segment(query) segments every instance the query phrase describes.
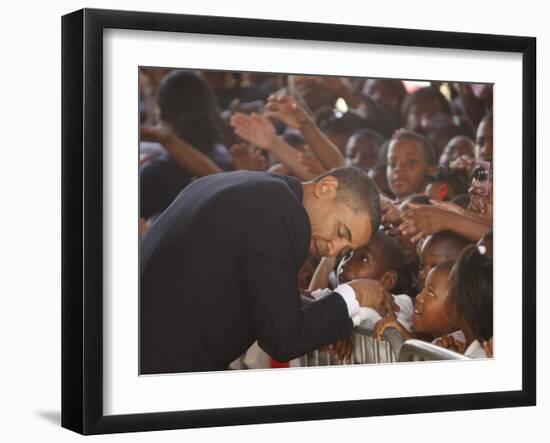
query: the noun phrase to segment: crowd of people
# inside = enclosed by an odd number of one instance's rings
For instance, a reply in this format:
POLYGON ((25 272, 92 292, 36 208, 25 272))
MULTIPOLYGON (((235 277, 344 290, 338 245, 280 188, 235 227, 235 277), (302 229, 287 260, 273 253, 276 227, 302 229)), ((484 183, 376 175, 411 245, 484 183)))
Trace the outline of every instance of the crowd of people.
MULTIPOLYGON (((307 299, 316 300, 340 284, 360 279, 370 279, 394 297, 396 309, 370 309, 377 320, 374 336, 380 338, 386 328, 396 328, 404 339, 415 338, 427 341, 473 358, 493 356, 492 222, 493 212, 493 140, 492 85, 442 82, 410 82, 392 79, 303 76, 148 68, 141 68, 139 75, 140 99, 140 236, 146 236, 149 229, 183 189, 200 177, 237 170, 262 171, 294 177, 306 183, 337 168, 352 167, 365 171, 378 187, 382 211, 380 228, 373 233, 368 243, 357 248, 310 255, 302 265, 296 283, 296 289, 307 299)), ((352 347, 348 336, 335 341, 329 348, 342 361, 348 360, 352 347)))

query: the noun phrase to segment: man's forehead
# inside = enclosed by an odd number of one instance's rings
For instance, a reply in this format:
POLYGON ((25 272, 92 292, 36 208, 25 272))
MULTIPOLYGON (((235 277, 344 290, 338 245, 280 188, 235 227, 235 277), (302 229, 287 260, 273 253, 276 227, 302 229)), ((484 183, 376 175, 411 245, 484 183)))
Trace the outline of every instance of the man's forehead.
POLYGON ((370 241, 371 235, 371 226, 370 215, 365 211, 356 214, 348 221, 347 226, 350 230, 352 234, 352 243, 357 247, 363 246, 370 241))

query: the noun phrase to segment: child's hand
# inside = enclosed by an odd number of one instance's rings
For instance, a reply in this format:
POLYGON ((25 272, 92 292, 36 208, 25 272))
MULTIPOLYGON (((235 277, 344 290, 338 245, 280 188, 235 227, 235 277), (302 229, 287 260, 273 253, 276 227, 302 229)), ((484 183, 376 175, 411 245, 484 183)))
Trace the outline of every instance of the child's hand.
POLYGON ((484 341, 482 345, 485 351, 488 358, 493 358, 493 337, 491 337, 488 341, 484 341))
POLYGON ((299 153, 298 158, 299 163, 309 172, 316 175, 320 175, 327 171, 322 165, 319 161, 310 150, 306 150, 305 152, 299 153))
POLYGON ((475 163, 475 159, 465 154, 450 162, 449 165, 449 169, 459 172, 463 172, 468 176, 471 172, 475 163))
POLYGON ((443 201, 430 199, 430 203, 434 206, 455 213, 459 215, 465 215, 467 211, 462 207, 454 203, 447 201, 443 201))
POLYGON ((381 196, 382 223, 385 226, 398 226, 402 221, 401 217, 401 213, 395 204, 385 197, 381 196))
POLYGON ((278 97, 273 95, 269 97, 266 107, 267 113, 265 114, 267 118, 279 120, 291 127, 299 129, 306 123, 310 121, 310 118, 304 109, 295 98, 288 96, 284 96, 278 97))
POLYGON ((382 339, 384 331, 389 328, 393 328, 397 330, 404 339, 407 340, 413 338, 413 335, 409 331, 405 329, 403 325, 397 321, 396 316, 392 313, 390 313, 377 322, 374 329, 374 339, 378 340, 382 339))
POLYGON ((234 168, 238 170, 266 171, 267 167, 266 158, 259 149, 254 149, 251 151, 250 146, 244 143, 231 145, 230 151, 234 168))
POLYGON ((272 146, 276 136, 276 132, 274 126, 266 117, 253 113, 250 116, 242 113, 235 113, 231 118, 230 122, 235 131, 236 134, 245 140, 264 149, 268 149, 272 146))
POLYGON ((465 349, 465 343, 457 340, 451 335, 445 335, 437 339, 435 343, 436 345, 450 350, 464 355, 465 349))
POLYGON ((405 221, 398 227, 403 235, 411 236, 411 242, 416 242, 425 237, 447 229, 449 224, 449 215, 451 212, 439 207, 416 204, 409 204, 409 208, 402 213, 402 216, 405 221))
POLYGON ((168 138, 175 135, 168 126, 162 123, 160 123, 155 126, 142 126, 140 129, 140 140, 145 141, 156 142, 162 144, 166 142, 168 138))
POLYGON ((377 311, 382 316, 388 313, 398 312, 400 308, 396 303, 393 297, 382 285, 379 281, 367 279, 356 279, 347 283, 353 288, 358 302, 361 307, 369 307, 377 311))

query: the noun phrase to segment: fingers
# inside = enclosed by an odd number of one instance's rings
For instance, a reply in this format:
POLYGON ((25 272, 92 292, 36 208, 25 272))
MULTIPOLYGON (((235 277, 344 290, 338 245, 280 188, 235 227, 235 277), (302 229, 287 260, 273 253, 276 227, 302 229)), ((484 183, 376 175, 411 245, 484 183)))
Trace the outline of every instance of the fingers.
POLYGON ((231 116, 230 123, 232 127, 241 129, 248 128, 253 125, 252 124, 252 120, 251 116, 241 113, 236 113, 231 116))
POLYGON ((420 232, 412 237, 411 236, 411 240, 410 238, 411 243, 415 243, 419 241, 425 237, 428 236, 423 232, 422 231, 420 232))
POLYGON ((382 293, 384 293, 382 302, 385 309, 386 315, 394 315, 393 313, 401 311, 400 310, 400 308, 395 301, 394 297, 388 292, 383 288, 380 289, 384 292, 382 293))

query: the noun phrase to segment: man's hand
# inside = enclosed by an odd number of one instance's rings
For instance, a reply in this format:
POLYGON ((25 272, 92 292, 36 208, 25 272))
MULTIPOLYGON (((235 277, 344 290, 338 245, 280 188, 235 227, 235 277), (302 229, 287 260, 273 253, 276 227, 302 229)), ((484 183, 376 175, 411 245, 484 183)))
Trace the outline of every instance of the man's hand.
POLYGON ((337 359, 340 364, 352 363, 351 358, 353 349, 353 345, 352 336, 348 336, 339 340, 323 349, 329 352, 337 359))
POLYGON ((361 307, 369 307, 377 311, 382 317, 388 313, 398 312, 400 310, 399 306, 395 303, 394 297, 385 289, 379 281, 366 279, 356 279, 347 283, 353 288, 358 302, 361 307))
POLYGON ((273 144, 276 137, 276 132, 274 126, 266 117, 253 113, 249 115, 241 113, 235 113, 231 118, 230 124, 234 129, 236 134, 245 140, 263 149, 269 149, 273 144))
POLYGON ((307 113, 294 97, 286 96, 277 97, 273 95, 269 97, 266 107, 267 110, 266 117, 270 119, 280 120, 287 125, 294 128, 299 129, 305 124, 311 120, 307 113))

